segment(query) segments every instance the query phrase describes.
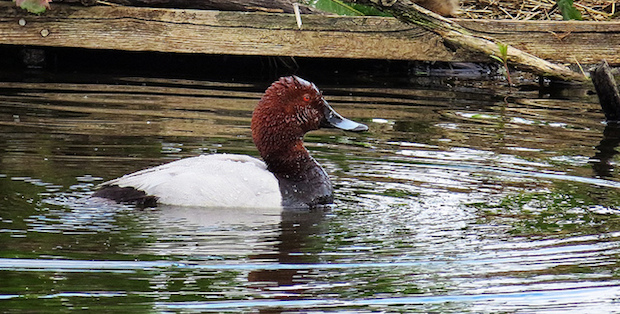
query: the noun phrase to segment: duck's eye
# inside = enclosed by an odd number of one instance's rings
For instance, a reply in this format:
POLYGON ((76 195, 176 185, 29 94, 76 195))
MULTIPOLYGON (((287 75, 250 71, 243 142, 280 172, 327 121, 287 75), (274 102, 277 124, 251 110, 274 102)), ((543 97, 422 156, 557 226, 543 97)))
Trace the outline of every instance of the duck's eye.
POLYGON ((309 102, 311 98, 310 95, 306 94, 303 96, 303 100, 306 102, 309 102))

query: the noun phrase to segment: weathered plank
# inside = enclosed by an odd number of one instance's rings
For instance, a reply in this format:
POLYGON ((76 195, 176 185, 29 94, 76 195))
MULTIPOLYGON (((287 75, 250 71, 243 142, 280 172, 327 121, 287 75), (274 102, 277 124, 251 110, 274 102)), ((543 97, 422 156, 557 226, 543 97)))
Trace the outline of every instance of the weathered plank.
POLYGON ((605 58, 611 64, 620 64, 620 22, 596 22, 574 21, 527 21, 497 20, 458 20, 459 24, 470 30, 493 37, 503 42, 511 45, 544 59, 560 62, 575 63, 576 60, 583 64, 596 64, 605 58))
MULTIPOLYGON (((303 15, 303 29, 298 29, 294 16, 289 14, 211 11, 201 10, 95 6, 84 7, 55 4, 53 9, 39 16, 28 14, 14 7, 13 2, 0 2, 0 44, 107 49, 134 51, 151 51, 193 53, 317 57, 443 61, 489 61, 488 57, 446 47, 439 36, 416 27, 402 24, 393 18, 373 17, 344 17, 317 15, 303 15)), ((466 28, 492 36, 510 45, 552 61, 594 63, 606 58, 612 64, 620 63, 620 22, 533 22, 458 20, 466 28)))

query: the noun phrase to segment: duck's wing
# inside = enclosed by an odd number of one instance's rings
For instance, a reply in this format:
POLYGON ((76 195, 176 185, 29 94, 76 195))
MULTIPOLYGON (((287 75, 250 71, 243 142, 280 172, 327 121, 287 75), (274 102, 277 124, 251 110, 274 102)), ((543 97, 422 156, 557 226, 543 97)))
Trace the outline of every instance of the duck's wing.
POLYGON ((157 203, 184 206, 224 207, 281 207, 281 196, 278 181, 262 161, 248 156, 229 154, 215 154, 187 158, 133 173, 104 183, 101 190, 93 195, 118 200, 108 196, 104 196, 102 191, 113 188, 121 189, 125 194, 130 194, 128 188, 137 191, 138 197, 141 191, 147 197, 156 198, 157 203))

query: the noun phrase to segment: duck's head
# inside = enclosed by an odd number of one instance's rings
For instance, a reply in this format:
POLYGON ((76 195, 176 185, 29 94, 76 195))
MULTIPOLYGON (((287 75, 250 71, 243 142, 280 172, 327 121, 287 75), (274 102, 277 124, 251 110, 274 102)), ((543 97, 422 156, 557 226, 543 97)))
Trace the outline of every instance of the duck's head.
POLYGON ((324 98, 322 94, 314 84, 295 76, 281 77, 268 88, 255 109, 252 119, 252 133, 255 144, 261 151, 261 145, 267 145, 266 141, 272 144, 276 141, 283 145, 288 141, 298 141, 306 132, 322 128, 339 128, 345 130, 358 132, 368 130, 367 126, 350 120, 343 117, 333 110, 324 98))

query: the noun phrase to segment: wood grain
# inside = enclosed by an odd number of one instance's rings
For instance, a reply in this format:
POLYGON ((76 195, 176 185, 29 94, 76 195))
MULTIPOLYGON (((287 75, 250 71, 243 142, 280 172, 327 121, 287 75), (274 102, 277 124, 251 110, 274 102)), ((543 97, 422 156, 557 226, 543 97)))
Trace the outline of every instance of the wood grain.
POLYGON ((462 19, 456 21, 461 25, 470 30, 493 37, 503 42, 533 54, 541 58, 558 62, 575 63, 576 60, 583 64, 595 64, 606 58, 609 63, 620 64, 620 22, 596 22, 574 21, 522 21, 500 20, 470 20, 462 19))
MULTIPOLYGON (((26 13, 11 2, 0 2, 0 44, 123 50, 190 53, 345 58, 444 61, 490 61, 488 56, 446 47, 440 36, 415 26, 406 25, 393 18, 373 17, 346 17, 315 15, 302 15, 303 27, 298 29, 294 16, 289 14, 253 12, 236 12, 176 9, 95 6, 85 7, 55 4, 51 10, 39 16, 26 13)), ((620 64, 620 22, 534 22, 455 20, 469 30, 483 33, 530 53, 552 61, 565 62, 597 63, 600 59, 607 59, 610 64, 620 64)))

